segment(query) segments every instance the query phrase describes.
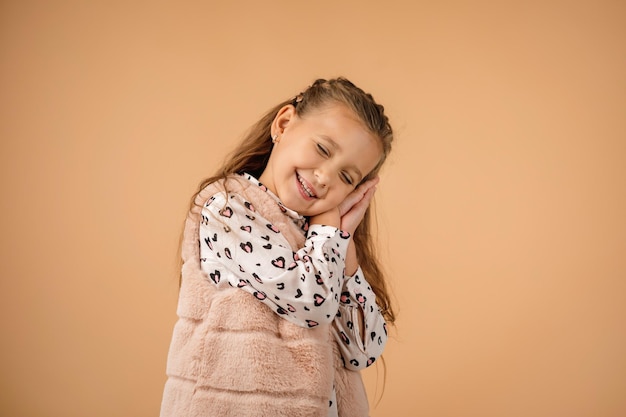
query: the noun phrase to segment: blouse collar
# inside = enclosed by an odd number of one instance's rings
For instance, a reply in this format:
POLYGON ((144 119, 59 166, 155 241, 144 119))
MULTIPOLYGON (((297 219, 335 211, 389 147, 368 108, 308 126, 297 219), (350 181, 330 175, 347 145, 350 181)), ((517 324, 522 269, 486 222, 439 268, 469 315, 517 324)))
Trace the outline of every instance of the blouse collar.
POLYGON ((304 231, 308 230, 308 222, 306 218, 295 211, 286 207, 280 200, 278 196, 276 195, 264 185, 251 175, 247 173, 243 173, 242 176, 249 181, 259 187, 269 195, 277 204, 282 212, 292 219, 296 225, 297 225, 304 231))

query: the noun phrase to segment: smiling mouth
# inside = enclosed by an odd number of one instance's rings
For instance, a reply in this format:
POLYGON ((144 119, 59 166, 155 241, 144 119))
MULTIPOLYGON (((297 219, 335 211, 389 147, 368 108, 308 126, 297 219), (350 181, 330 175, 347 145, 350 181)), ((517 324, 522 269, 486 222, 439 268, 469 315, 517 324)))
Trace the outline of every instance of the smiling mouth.
POLYGON ((311 198, 317 198, 317 196, 309 187, 303 178, 297 173, 296 174, 297 179, 301 186, 302 190, 307 197, 311 198))

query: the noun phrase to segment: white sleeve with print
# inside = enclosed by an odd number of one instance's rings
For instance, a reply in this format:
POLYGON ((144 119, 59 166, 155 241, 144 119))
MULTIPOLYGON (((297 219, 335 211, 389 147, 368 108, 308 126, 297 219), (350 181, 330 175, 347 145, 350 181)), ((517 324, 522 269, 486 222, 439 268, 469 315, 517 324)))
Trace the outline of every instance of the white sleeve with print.
POLYGON ((239 288, 250 293, 282 317, 301 327, 314 327, 322 323, 330 323, 334 318, 339 307, 339 299, 344 278, 345 256, 350 235, 334 227, 322 225, 310 225, 303 248, 294 251, 280 231, 258 213, 252 204, 239 194, 230 193, 227 200, 224 193, 218 193, 209 199, 202 209, 202 221, 200 227, 200 247, 201 267, 218 287, 228 285, 239 288))
POLYGON ((339 309, 333 323, 333 332, 338 344, 345 367, 352 370, 359 370, 370 366, 382 353, 387 341, 387 330, 384 318, 376 302, 375 294, 366 280, 360 267, 355 274, 345 278, 341 292, 339 309), (361 330, 361 323, 360 312, 363 317, 364 328, 361 330))

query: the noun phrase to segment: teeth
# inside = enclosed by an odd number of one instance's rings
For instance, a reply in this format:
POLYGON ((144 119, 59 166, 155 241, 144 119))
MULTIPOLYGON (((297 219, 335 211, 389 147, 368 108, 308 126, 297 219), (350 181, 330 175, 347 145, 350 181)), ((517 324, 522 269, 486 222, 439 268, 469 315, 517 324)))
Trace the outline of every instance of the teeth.
POLYGON ((299 176, 298 175, 298 179, 301 184, 306 192, 309 196, 310 197, 315 197, 315 196, 312 192, 307 186, 304 182, 302 178, 299 176))

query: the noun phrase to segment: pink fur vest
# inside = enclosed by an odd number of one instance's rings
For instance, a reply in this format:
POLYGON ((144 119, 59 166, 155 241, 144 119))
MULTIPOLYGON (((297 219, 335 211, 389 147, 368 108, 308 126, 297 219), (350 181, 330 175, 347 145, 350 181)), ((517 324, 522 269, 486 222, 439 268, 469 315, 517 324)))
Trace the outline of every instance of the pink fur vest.
MULTIPOLYGON (((329 325, 321 325, 312 329, 301 328, 281 318, 249 294, 237 288, 217 290, 200 268, 199 251, 199 228, 201 207, 210 197, 224 189, 222 182, 212 184, 201 191, 187 217, 182 244, 182 281, 177 312, 179 319, 175 326, 167 363, 167 379, 162 400, 161 417, 231 416, 236 417, 264 416, 279 417, 327 417, 333 382, 336 389, 339 415, 343 417, 368 417, 368 403, 360 373, 348 370, 343 366, 329 325)), ((228 190, 245 196, 267 220, 279 228, 293 248, 301 248, 305 242, 302 232, 267 193, 246 180, 238 177, 228 179, 228 190)))

